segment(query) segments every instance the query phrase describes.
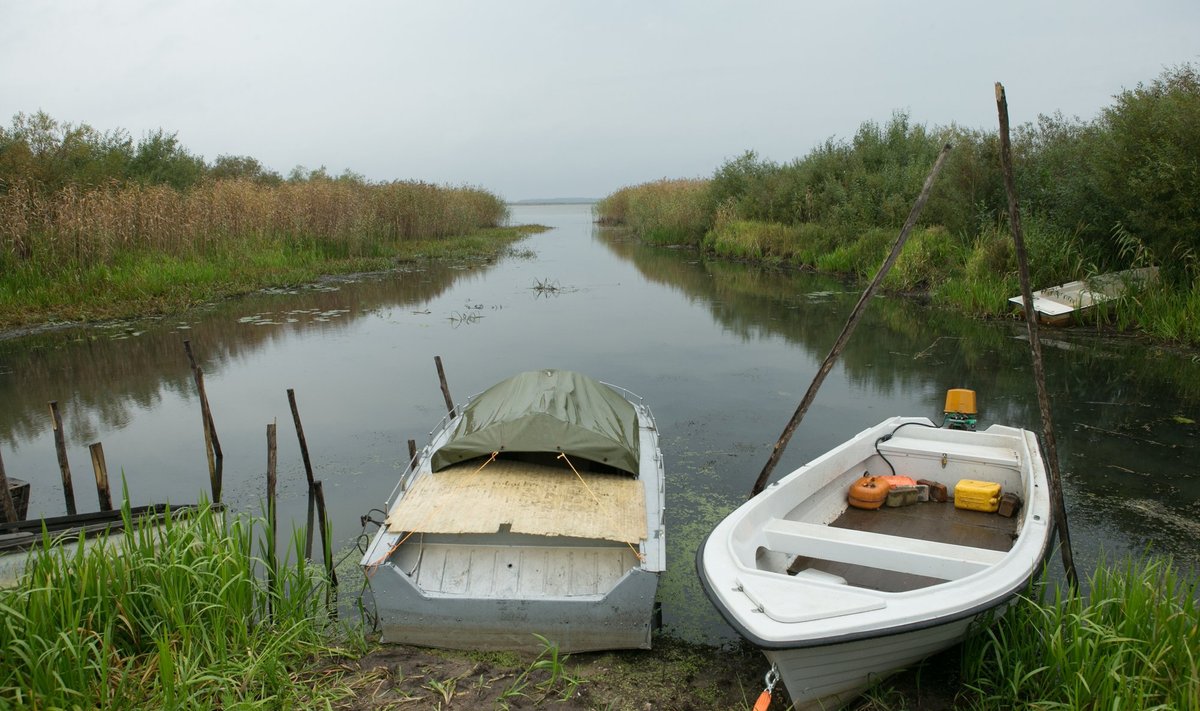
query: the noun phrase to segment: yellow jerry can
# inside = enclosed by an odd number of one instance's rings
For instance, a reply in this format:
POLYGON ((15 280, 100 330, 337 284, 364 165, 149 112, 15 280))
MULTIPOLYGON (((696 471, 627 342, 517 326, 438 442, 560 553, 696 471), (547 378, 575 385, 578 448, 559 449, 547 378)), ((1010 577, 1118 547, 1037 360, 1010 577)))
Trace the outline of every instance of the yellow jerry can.
POLYGON ((1001 484, 997 483, 977 480, 963 479, 956 484, 954 491, 954 503, 956 508, 986 512, 995 512, 999 509, 1001 490, 1001 484))

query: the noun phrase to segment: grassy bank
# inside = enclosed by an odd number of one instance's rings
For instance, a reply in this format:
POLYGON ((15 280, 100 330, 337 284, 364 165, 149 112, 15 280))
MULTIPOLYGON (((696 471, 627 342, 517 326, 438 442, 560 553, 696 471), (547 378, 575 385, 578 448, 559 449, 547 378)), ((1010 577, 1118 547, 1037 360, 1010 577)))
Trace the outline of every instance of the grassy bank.
POLYGON ((264 561, 255 556, 256 540, 266 534, 255 521, 236 519, 226 523, 223 516, 204 510, 185 519, 173 519, 161 528, 130 522, 127 534, 103 546, 37 549, 18 588, 0 590, 0 706, 15 708, 226 708, 251 705, 272 708, 309 707, 346 697, 350 692, 321 673, 322 660, 362 651, 361 636, 329 619, 324 571, 305 564, 302 535, 293 538, 292 563, 276 566, 277 587, 267 588, 264 561))
MULTIPOLYGON (((157 529, 133 525, 132 533, 103 546, 54 548, 37 553, 18 587, 0 591, 0 708, 385 708, 610 710, 749 709, 760 691, 766 663, 758 651, 744 644, 720 649, 659 637, 654 650, 562 655, 548 642, 540 655, 444 651, 369 644, 356 624, 340 624, 329 616, 324 571, 304 562, 302 531, 292 537, 291 556, 276 568, 277 588, 268 588, 261 521, 201 513, 157 529)), ((1090 578, 1086 597, 1022 597, 1001 620, 959 649, 939 655, 925 669, 909 670, 885 681, 851 708, 874 711, 907 709, 1112 708, 1195 708, 1200 701, 1200 613, 1195 582, 1182 579, 1166 561, 1150 559, 1103 566, 1090 578)), ((786 709, 785 695, 778 692, 772 708, 786 709)))
MULTIPOLYGON (((933 303, 980 316, 1008 315, 1007 298, 1020 293, 1007 219, 1007 198, 1000 172, 997 133, 953 126, 926 128, 899 112, 886 123, 864 122, 850 140, 828 140, 802 157, 780 165, 750 152, 726 162, 706 180, 661 181, 622 188, 597 204, 599 222, 627 227, 647 242, 692 245, 718 257, 862 276, 875 273, 900 228, 942 144, 954 146, 908 246, 885 286, 893 291, 928 293, 933 303)), ((1087 121, 1046 114, 1016 130, 1013 139, 1016 180, 1035 289, 1140 266, 1160 265, 1160 280, 1092 317, 1107 328, 1145 333, 1162 340, 1200 347, 1200 95, 1200 67, 1187 65, 1167 70, 1153 82, 1122 92, 1097 118, 1087 121)))
POLYGON ((508 216, 505 206, 492 194, 476 189, 441 187, 417 183, 364 184, 351 182, 321 181, 271 186, 244 180, 214 181, 183 191, 167 186, 132 185, 86 191, 70 187, 49 194, 18 187, 0 193, 0 329, 58 320, 92 320, 176 312, 204 302, 265 287, 310 282, 323 275, 385 270, 402 261, 430 257, 467 258, 491 256, 525 233, 520 229, 497 227, 508 216))

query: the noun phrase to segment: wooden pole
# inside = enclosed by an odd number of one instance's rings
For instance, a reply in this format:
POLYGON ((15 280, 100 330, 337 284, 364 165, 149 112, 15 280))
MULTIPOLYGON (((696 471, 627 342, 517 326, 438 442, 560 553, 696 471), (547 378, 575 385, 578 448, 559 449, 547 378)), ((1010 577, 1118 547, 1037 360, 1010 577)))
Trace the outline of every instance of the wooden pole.
POLYGON ((332 596, 338 585, 335 567, 333 561, 331 534, 323 491, 323 483, 319 480, 314 483, 313 492, 316 498, 321 536, 323 556, 330 586, 327 596, 327 606, 332 606, 332 596))
POLYGON ((774 447, 770 456, 755 482, 750 494, 751 499, 762 491, 796 429, 814 400, 818 390, 835 363, 856 327, 870 300, 897 259, 929 196, 935 181, 951 148, 950 144, 944 144, 926 179, 923 187, 887 258, 879 269, 873 280, 860 297, 843 329, 819 369, 798 407, 787 424, 774 447))
POLYGON ((205 441, 206 454, 210 475, 213 503, 219 503, 221 499, 222 487, 222 466, 223 454, 215 426, 204 383, 203 371, 198 365, 192 350, 190 340, 184 340, 184 347, 193 375, 201 405, 202 425, 205 441))
POLYGON ((314 538, 315 516, 316 509, 315 500, 315 493, 314 489, 310 487, 307 499, 307 513, 305 533, 306 537, 304 555, 307 560, 312 560, 312 550, 314 538))
POLYGON ((312 521, 314 511, 314 499, 313 495, 314 477, 313 470, 300 416, 298 410, 294 389, 288 388, 287 394, 295 428, 299 443, 309 489, 308 524, 306 528, 306 535, 305 554, 307 558, 311 558, 313 538, 312 521))
POLYGON ((96 482, 100 511, 112 511, 113 507, 107 469, 101 442, 96 442, 89 446, 96 482))
POLYGON ((72 480, 67 454, 63 424, 57 401, 50 401, 49 405, 54 433, 57 456, 59 464, 67 515, 73 515, 77 513, 72 480))
POLYGON ((1070 585, 1078 590, 1078 576, 1074 563, 1063 494, 1060 468, 1037 326, 1037 315, 1033 305, 1032 291, 1011 156, 1010 131, 1006 96, 1002 83, 996 82, 995 90, 1000 129, 1000 156, 1007 196, 1009 219, 1016 252, 1028 338, 1030 344, 1047 460, 1050 468, 1049 488, 1054 512, 1055 526, 1060 540, 1062 560, 1070 585))
POLYGON ((269 597, 273 600, 276 590, 276 537, 277 533, 276 492, 277 439, 276 434, 276 423, 267 424, 267 520, 268 527, 267 548, 267 568, 269 597))
POLYGON ((441 389, 448 412, 453 418, 455 410, 454 403, 449 391, 446 377, 442 361, 440 356, 435 356, 435 363, 437 370, 441 389))
POLYGON ((3 515, 3 523, 17 523, 19 519, 9 488, 9 484, 4 466, 2 457, 0 457, 0 515, 3 515))

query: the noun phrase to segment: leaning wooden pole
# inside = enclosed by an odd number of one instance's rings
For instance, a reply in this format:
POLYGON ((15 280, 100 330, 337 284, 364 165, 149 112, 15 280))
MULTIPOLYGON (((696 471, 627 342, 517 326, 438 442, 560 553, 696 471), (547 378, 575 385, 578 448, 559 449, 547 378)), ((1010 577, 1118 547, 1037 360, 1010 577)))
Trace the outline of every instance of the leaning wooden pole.
POLYGON ((443 366, 442 361, 440 356, 435 356, 435 363, 438 374, 440 386, 449 415, 453 418, 455 410, 454 402, 450 394, 445 373, 443 366))
POLYGON ((1009 118, 1005 92, 1001 83, 997 82, 995 88, 1000 130, 1000 157, 1007 197, 1010 226, 1014 241, 1028 337, 1032 352, 1033 368, 1041 416, 1046 457, 1050 470, 1049 485, 1057 532, 1060 540, 1063 565, 1070 584, 1077 589, 1079 583, 1074 561, 1067 520, 1059 462, 1037 326, 1037 315, 1033 305, 1032 291, 1011 156, 1009 118))
POLYGON ((218 504, 221 500, 222 486, 223 454, 205 388, 203 372, 197 363, 189 340, 184 340, 184 347, 193 375, 201 405, 202 422, 213 502, 218 504))
POLYGON ((49 405, 52 421, 57 456, 59 464, 67 515, 73 515, 77 513, 71 473, 67 454, 63 422, 57 401, 50 401, 49 405))
POLYGON ((950 144, 945 144, 934 163, 921 191, 888 256, 869 285, 861 296, 833 347, 821 365, 797 409, 785 427, 774 447, 771 454, 755 482, 750 494, 751 498, 761 493, 799 424, 814 400, 818 390, 833 367, 861 318, 867 305, 896 261, 930 194, 934 183, 951 148, 950 144))
POLYGON ((287 394, 304 466, 309 489, 309 501, 308 512, 309 524, 306 529, 305 557, 311 557, 313 538, 313 528, 311 522, 314 511, 314 475, 308 448, 293 388, 288 388, 287 394))

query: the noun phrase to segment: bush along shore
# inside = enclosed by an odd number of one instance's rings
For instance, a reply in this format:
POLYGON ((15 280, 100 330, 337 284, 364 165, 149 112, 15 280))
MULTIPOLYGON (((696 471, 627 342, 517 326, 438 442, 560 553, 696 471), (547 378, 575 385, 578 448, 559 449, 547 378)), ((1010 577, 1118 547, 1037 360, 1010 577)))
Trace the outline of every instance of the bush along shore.
POLYGON ((41 113, 31 116, 18 114, 10 128, 0 128, 0 329, 59 320, 91 320, 174 312, 214 299, 266 287, 311 282, 323 275, 387 270, 399 262, 429 256, 464 258, 492 255, 524 233, 505 226, 508 210, 501 198, 481 188, 443 186, 411 181, 373 183, 349 171, 339 176, 298 168, 286 179, 266 170, 251 157, 221 156, 211 166, 186 151, 171 134, 153 133, 136 145, 122 132, 102 134, 89 127, 61 124, 41 113))
MULTIPOLYGON (((873 274, 885 256, 942 144, 949 142, 954 148, 905 250, 884 285, 893 292, 928 293, 933 303, 984 317, 1010 314, 1007 298, 1020 293, 999 158, 998 133, 954 126, 927 128, 898 113, 886 125, 864 122, 851 140, 828 140, 803 157, 781 165, 749 152, 720 166, 709 179, 660 181, 623 188, 603 199, 595 208, 600 223, 625 226, 649 243, 693 245, 715 256, 861 276, 873 274)), ((1184 64, 1115 97, 1113 104, 1089 121, 1048 114, 1016 130, 1014 145, 1017 186, 1035 290, 1108 272, 1150 265, 1160 266, 1159 281, 1131 289, 1110 308, 1090 316, 1095 323, 1194 347, 1200 345, 1200 67, 1184 64)))
MULTIPOLYGON (((283 708, 600 709, 623 711, 654 709, 749 709, 757 697, 767 662, 746 644, 716 648, 659 637, 653 650, 561 656, 549 639, 540 654, 450 652, 372 643, 363 616, 340 622, 330 606, 331 591, 325 569, 304 559, 304 530, 294 532, 282 561, 262 553, 274 544, 262 520, 217 512, 203 505, 197 511, 152 525, 128 515, 124 535, 100 535, 91 545, 40 543, 16 586, 0 590, 0 708, 283 708)), ((1185 582, 1165 560, 1148 558, 1100 568, 1079 596, 1032 587, 993 626, 980 629, 961 649, 938 656, 925 669, 907 670, 883 682, 851 707, 861 711, 918 708, 995 710, 1017 708, 1200 708, 1200 614, 1195 583, 1185 582)), ((787 709, 786 694, 778 689, 772 708, 787 709)))

